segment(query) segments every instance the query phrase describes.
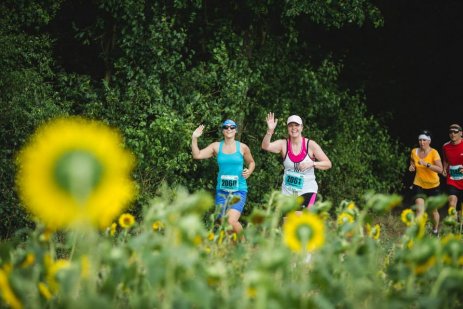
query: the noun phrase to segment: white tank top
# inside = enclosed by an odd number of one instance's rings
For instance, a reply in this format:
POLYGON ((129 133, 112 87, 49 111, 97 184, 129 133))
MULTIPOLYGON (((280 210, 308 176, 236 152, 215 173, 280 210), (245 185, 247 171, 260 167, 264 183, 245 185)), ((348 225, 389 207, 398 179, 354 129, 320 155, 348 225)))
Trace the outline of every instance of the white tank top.
POLYGON ((287 140, 287 152, 283 161, 284 168, 284 172, 282 186, 282 193, 286 195, 301 195, 307 193, 318 193, 318 187, 315 176, 314 167, 309 168, 304 171, 299 171, 299 164, 303 162, 314 161, 309 155, 308 148, 309 140, 303 137, 302 148, 299 154, 295 155, 292 151, 290 139, 287 140))

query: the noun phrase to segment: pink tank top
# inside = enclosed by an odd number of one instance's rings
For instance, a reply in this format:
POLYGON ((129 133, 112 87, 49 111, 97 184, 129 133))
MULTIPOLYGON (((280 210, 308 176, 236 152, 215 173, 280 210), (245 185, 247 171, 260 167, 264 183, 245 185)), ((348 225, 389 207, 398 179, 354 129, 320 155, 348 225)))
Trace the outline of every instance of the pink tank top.
POLYGON ((295 155, 292 150, 290 139, 287 139, 287 155, 291 161, 295 163, 299 163, 303 161, 308 154, 306 138, 303 138, 302 144, 302 148, 299 154, 295 155))
POLYGON ((315 175, 314 168, 309 168, 302 172, 299 168, 299 164, 305 160, 310 160, 315 161, 308 155, 308 147, 309 139, 303 138, 301 150, 299 154, 295 155, 292 150, 291 144, 289 138, 287 141, 287 151, 286 155, 283 160, 284 170, 283 180, 282 187, 282 193, 286 195, 290 195, 296 193, 300 195, 307 193, 318 193, 318 187, 315 175), (302 175, 304 181, 302 187, 294 191, 294 188, 285 184, 286 178, 289 174, 295 172, 302 175))

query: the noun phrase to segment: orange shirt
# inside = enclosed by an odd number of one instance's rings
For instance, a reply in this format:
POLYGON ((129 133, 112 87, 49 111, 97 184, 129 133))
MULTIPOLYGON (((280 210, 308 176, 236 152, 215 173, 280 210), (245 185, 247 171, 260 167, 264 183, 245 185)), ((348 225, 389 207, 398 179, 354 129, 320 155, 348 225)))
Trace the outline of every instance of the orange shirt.
POLYGON ((439 177, 437 173, 426 167, 426 163, 434 164, 434 162, 441 159, 439 153, 435 149, 431 148, 431 151, 422 159, 425 163, 425 165, 421 165, 418 163, 420 159, 418 155, 419 148, 414 148, 411 152, 411 161, 414 163, 416 172, 414 180, 414 184, 423 188, 424 189, 429 189, 438 187, 440 183, 439 177))

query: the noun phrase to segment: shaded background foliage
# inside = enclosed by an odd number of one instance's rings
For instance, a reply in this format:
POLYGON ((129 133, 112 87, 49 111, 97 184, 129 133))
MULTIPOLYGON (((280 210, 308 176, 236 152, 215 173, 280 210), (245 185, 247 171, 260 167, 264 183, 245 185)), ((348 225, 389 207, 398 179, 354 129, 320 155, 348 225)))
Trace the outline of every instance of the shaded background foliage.
POLYGON ((346 25, 383 24, 379 10, 366 0, 340 2, 298 0, 289 2, 273 1, 175 1, 171 2, 134 0, 114 1, 96 1, 5 1, 0 4, 0 41, 4 47, 0 50, 1 165, 2 174, 1 195, 1 237, 7 237, 28 222, 14 191, 14 156, 38 124, 59 115, 80 115, 104 121, 120 130, 128 147, 135 153, 139 163, 134 173, 140 187, 140 198, 133 208, 134 212, 154 194, 161 183, 186 186, 191 192, 203 188, 214 191, 216 169, 215 160, 193 161, 190 152, 191 133, 200 122, 206 124, 206 132, 199 142, 202 147, 220 138, 219 124, 226 118, 235 119, 239 123, 238 138, 250 146, 257 164, 256 171, 249 180, 250 187, 248 209, 263 204, 266 194, 279 187, 282 169, 279 157, 260 151, 260 143, 266 128, 265 114, 274 111, 280 120, 274 138, 284 138, 286 134, 285 119, 289 114, 300 114, 305 122, 304 134, 318 142, 333 162, 333 169, 317 173, 321 194, 326 198, 336 201, 359 197, 366 189, 387 192, 401 190, 401 172, 404 168, 405 159, 398 143, 390 138, 385 127, 366 111, 363 92, 339 87, 338 78, 343 68, 340 62, 325 52, 305 35, 312 28, 338 29, 346 25))

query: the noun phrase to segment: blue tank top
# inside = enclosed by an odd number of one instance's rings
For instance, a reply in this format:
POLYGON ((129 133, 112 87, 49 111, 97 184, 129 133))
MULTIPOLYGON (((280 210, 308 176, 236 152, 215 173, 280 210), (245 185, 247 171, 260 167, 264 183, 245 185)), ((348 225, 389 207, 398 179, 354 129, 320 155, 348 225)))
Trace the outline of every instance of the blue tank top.
POLYGON ((234 191, 243 191, 247 192, 247 185, 246 180, 242 175, 244 163, 244 157, 241 153, 240 148, 240 142, 236 141, 236 152, 231 154, 224 154, 222 151, 223 141, 221 141, 219 145, 219 149, 217 157, 217 162, 219 167, 219 171, 217 179, 217 190, 234 191))

